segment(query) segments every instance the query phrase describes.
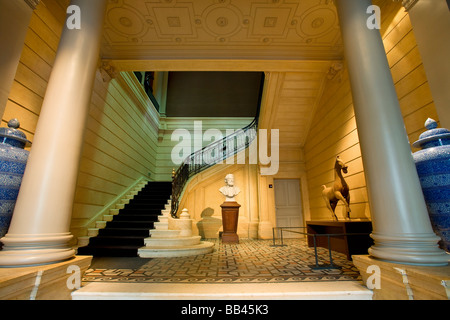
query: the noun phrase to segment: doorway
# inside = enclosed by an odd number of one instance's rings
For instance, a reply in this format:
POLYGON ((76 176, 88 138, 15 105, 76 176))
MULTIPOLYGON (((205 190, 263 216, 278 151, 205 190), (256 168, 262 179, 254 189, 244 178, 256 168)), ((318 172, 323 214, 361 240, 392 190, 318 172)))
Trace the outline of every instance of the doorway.
MULTIPOLYGON (((304 226, 303 219, 302 205, 300 187, 300 180, 296 179, 275 179, 274 182, 275 202, 276 216, 276 227, 290 227, 292 228, 304 226)), ((283 238, 300 238, 304 236, 297 233, 284 231, 283 234, 283 238)), ((304 231, 304 229, 291 229, 295 231, 304 231)), ((280 235, 278 231, 278 238, 280 235)))

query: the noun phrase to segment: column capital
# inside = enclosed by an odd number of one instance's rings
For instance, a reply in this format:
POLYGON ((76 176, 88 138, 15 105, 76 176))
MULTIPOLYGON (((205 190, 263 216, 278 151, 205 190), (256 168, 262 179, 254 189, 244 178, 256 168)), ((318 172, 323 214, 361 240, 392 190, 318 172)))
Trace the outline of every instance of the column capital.
POLYGON ((402 3, 403 7, 404 6, 406 11, 408 11, 420 0, 403 0, 402 3))
POLYGON ((26 4, 27 3, 33 10, 35 10, 37 6, 40 2, 40 0, 24 0, 26 4))
POLYGON ((114 67, 108 62, 100 61, 100 65, 99 67, 102 74, 102 77, 104 82, 108 82, 111 80, 116 78, 119 72, 117 71, 115 67, 114 67))
POLYGON ((332 80, 337 77, 338 77, 338 81, 340 82, 342 74, 342 70, 344 69, 344 63, 342 62, 336 62, 331 65, 327 73, 327 79, 332 80))

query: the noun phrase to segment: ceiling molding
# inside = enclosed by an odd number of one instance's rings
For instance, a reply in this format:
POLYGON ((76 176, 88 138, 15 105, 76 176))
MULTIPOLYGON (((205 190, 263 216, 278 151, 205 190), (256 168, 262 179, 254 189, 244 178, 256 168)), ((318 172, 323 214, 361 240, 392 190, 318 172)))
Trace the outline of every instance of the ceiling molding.
POLYGON ((317 72, 318 69, 328 71, 330 64, 342 62, 342 60, 254 60, 210 59, 206 60, 202 59, 182 59, 160 60, 114 60, 102 59, 103 63, 113 67, 116 71, 133 71, 140 70, 163 71, 234 71, 279 72, 317 72))
POLYGON ((262 59, 338 59, 343 57, 343 47, 336 8, 332 2, 320 0, 297 1, 223 0, 166 0, 162 1, 146 0, 117 0, 108 2, 102 44, 102 57, 116 60, 123 59, 200 58, 204 59, 231 58, 262 59))
POLYGON ((402 4, 405 8, 407 12, 408 11, 419 1, 417 0, 403 0, 402 3, 402 4))
POLYGON ((26 4, 27 3, 33 10, 35 10, 40 2, 40 0, 24 0, 26 4))

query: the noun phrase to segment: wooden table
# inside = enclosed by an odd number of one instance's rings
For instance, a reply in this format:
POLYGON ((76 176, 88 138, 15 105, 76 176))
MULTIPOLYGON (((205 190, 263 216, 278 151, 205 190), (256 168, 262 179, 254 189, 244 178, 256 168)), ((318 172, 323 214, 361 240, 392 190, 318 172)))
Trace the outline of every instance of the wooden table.
MULTIPOLYGON (((348 260, 351 260, 351 255, 358 254, 368 254, 368 248, 373 244, 373 240, 371 239, 369 234, 372 232, 372 222, 367 220, 362 221, 358 220, 345 220, 341 221, 325 220, 317 220, 315 221, 307 221, 308 244, 309 248, 314 246, 314 236, 310 234, 334 234, 329 236, 331 249, 332 250, 346 254, 348 260), (357 235, 349 235, 351 234, 359 234, 357 235)), ((321 247, 328 248, 328 236, 315 236, 316 240, 316 246, 321 247)))

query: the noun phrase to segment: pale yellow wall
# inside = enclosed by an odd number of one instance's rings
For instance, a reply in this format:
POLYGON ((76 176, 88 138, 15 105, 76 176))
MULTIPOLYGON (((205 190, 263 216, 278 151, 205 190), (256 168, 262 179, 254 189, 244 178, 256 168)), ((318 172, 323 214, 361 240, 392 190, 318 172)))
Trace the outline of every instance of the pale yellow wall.
POLYGON ((177 169, 179 165, 173 163, 171 156, 173 149, 180 141, 172 141, 172 135, 176 129, 184 129, 188 130, 191 137, 192 147, 192 151, 194 151, 194 143, 205 146, 212 142, 204 141, 204 131, 211 129, 217 129, 226 137, 226 129, 235 130, 242 129, 253 121, 253 118, 242 117, 230 118, 210 118, 172 117, 167 118, 161 118, 158 139, 158 148, 154 179, 160 181, 171 181, 172 170, 177 169), (201 135, 196 135, 194 132, 194 121, 201 121, 203 131, 201 135))
MULTIPOLYGON (((424 123, 428 117, 439 120, 433 100, 416 40, 409 16, 400 4, 391 3, 387 6, 392 8, 389 15, 386 15, 381 31, 396 90, 410 143, 413 143, 424 130, 424 123)), ((418 149, 412 149, 414 152, 418 149)))
MULTIPOLYGON (((344 177, 350 187, 352 218, 363 218, 369 216, 367 193, 358 136, 353 108, 348 76, 346 72, 339 77, 327 82, 319 107, 312 123, 310 132, 304 149, 307 175, 311 219, 330 219, 331 215, 326 207, 321 195, 323 185, 331 186, 334 181, 334 168, 335 158, 338 154, 350 169, 344 177)), ((342 208, 340 204, 336 209, 336 213, 339 218, 343 218, 342 208)))
POLYGON ((126 88, 125 75, 121 74, 110 81, 104 81, 101 73, 98 70, 92 96, 90 109, 85 131, 85 141, 81 160, 72 218, 71 231, 74 235, 83 235, 87 227, 92 227, 95 222, 91 219, 96 217, 99 212, 143 176, 147 178, 155 175, 155 170, 157 147, 157 130, 147 118, 153 107, 139 103, 126 88))
MULTIPOLYGON (((290 79, 294 74, 287 72, 271 72, 270 75, 266 75, 265 87, 263 93, 259 124, 259 128, 268 130, 269 133, 271 129, 280 130, 279 144, 279 166, 278 171, 275 175, 264 176, 259 174, 258 178, 259 194, 259 237, 267 239, 273 237, 272 228, 276 226, 276 214, 275 205, 274 182, 275 179, 298 179, 300 186, 303 216, 305 221, 309 219, 309 200, 304 151, 301 145, 294 143, 289 138, 289 134, 300 135, 303 128, 296 130, 290 133, 286 131, 286 128, 281 128, 274 122, 278 115, 283 114, 284 109, 281 109, 280 104, 277 102, 282 94, 283 85, 280 85, 280 79, 290 79)), ((314 110, 314 103, 312 102, 309 109, 314 110)), ((295 111, 295 105, 293 107, 295 111)), ((305 226, 303 225, 297 227, 305 226)))
MULTIPOLYGON (((350 187, 352 216, 356 218, 370 218, 366 184, 357 131, 348 76, 345 70, 334 79, 327 81, 323 95, 311 127, 305 147, 305 155, 311 217, 313 219, 331 219, 330 215, 321 196, 321 185, 330 186, 334 180, 334 166, 335 158, 338 154, 349 166, 348 174, 343 175, 350 187)), ((404 10, 400 3, 386 2, 386 6, 382 8, 382 25, 381 32, 405 124, 406 129, 410 143, 414 142, 423 131, 423 125, 428 116, 438 120, 428 84, 408 14, 404 10)), ((336 210, 338 217, 343 218, 343 207, 340 203, 336 210)))

